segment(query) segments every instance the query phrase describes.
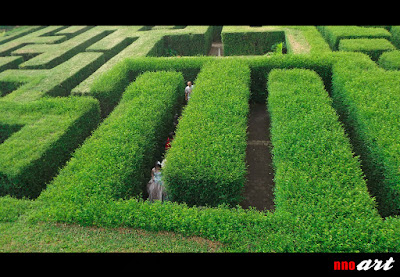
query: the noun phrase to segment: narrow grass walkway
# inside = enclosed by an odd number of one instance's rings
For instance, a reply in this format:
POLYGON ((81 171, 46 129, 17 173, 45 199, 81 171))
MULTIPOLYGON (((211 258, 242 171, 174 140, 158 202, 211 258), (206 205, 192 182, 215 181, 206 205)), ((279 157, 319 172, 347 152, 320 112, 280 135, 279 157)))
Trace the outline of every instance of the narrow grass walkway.
POLYGON ((223 247, 221 243, 212 241, 197 237, 187 237, 171 232, 152 232, 139 229, 125 228, 113 228, 83 227, 78 225, 47 223, 41 223, 35 224, 26 222, 21 218, 15 222, 4 222, 0 223, 0 252, 221 252, 223 247))

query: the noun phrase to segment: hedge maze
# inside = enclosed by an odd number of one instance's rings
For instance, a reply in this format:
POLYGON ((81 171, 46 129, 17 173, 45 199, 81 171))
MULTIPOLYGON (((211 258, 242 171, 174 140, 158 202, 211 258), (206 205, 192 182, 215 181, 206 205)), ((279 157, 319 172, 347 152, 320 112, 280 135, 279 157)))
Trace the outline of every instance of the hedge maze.
POLYGON ((392 26, 87 26, 26 26, 0 38, 0 221, 13 222, 22 215, 31 221, 61 222, 112 227, 124 226, 158 231, 163 230, 195 235, 222 242, 232 251, 299 252, 400 252, 400 145, 398 141, 400 110, 400 26, 392 26), (264 102, 271 119, 272 162, 274 170, 275 211, 244 209, 239 206, 246 181, 246 154, 249 101, 264 102), (163 156, 163 140, 173 128, 174 113, 181 113, 172 147, 165 153, 166 161, 162 176, 173 201, 148 203, 143 196, 153 163, 163 156), (206 56, 216 38, 222 40, 225 57, 206 56), (195 83, 192 99, 184 106, 184 86, 189 79, 195 83), (278 44, 284 45, 285 52, 276 51, 278 44))
POLYGON ((58 169, 70 156, 71 152, 87 137, 99 121, 99 106, 95 100, 88 98, 68 98, 56 99, 49 98, 39 101, 34 101, 26 103, 12 102, 1 102, 1 134, 5 139, 1 145, 2 149, 1 154, 1 193, 21 197, 37 197, 43 188, 45 183, 55 176, 58 169))

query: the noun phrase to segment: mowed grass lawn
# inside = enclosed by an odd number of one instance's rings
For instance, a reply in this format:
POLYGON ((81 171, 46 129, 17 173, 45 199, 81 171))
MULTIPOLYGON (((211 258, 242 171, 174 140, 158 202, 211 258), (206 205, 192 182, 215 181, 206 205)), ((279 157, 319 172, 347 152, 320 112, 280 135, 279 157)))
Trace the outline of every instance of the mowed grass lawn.
POLYGON ((139 229, 125 228, 113 228, 85 227, 77 225, 49 223, 28 223, 21 217, 17 222, 4 222, 0 223, 0 252, 224 252, 222 243, 212 241, 197 237, 185 237, 179 234, 168 232, 152 232, 139 229))

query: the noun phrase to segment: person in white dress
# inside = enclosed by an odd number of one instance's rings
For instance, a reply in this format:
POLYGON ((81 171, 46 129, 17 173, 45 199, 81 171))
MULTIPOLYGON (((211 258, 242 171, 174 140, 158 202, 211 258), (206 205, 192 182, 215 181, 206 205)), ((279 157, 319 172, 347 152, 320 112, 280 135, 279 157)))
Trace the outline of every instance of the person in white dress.
POLYGON ((164 184, 162 180, 161 169, 161 162, 157 161, 154 168, 152 169, 151 174, 151 178, 147 185, 147 191, 149 195, 148 199, 151 203, 155 200, 159 200, 164 201, 168 200, 164 184))
POLYGON ((189 81, 188 80, 187 85, 185 89, 185 99, 187 103, 190 99, 193 87, 192 83, 193 82, 189 81))

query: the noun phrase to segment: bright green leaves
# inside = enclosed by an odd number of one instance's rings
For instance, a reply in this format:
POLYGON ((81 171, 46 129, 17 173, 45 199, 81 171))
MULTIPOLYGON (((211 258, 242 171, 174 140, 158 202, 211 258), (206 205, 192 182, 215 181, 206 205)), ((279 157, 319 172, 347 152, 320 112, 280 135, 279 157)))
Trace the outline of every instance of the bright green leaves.
POLYGON ((0 101, 0 118, 1 134, 5 139, 0 145, 0 194, 9 194, 20 197, 22 196, 37 197, 46 184, 57 172, 70 156, 71 152, 77 147, 97 124, 99 119, 99 109, 98 102, 91 98, 73 98, 43 99, 33 102, 23 103, 0 101))
POLYGON ((132 83, 126 89, 119 104, 102 123, 80 149, 76 151, 70 161, 37 200, 47 205, 49 209, 43 211, 50 213, 57 218, 65 220, 72 217, 79 217, 85 221, 85 217, 92 217, 96 214, 94 210, 106 207, 106 203, 113 199, 125 198, 142 193, 150 176, 150 172, 156 158, 159 159, 161 143, 169 133, 168 126, 172 124, 174 115, 184 95, 184 81, 181 73, 160 71, 161 72, 148 72, 141 75, 132 83), (64 207, 73 207, 66 211, 64 207))
POLYGON ((183 113, 176 132, 176 137, 166 157, 167 161, 164 171, 164 175, 171 195, 175 201, 185 202, 191 205, 208 205, 215 206, 222 203, 235 204, 239 203, 241 190, 245 181, 246 170, 245 159, 247 119, 249 94, 250 72, 248 66, 244 62, 229 60, 217 61, 204 65, 196 80, 192 98, 183 113))

